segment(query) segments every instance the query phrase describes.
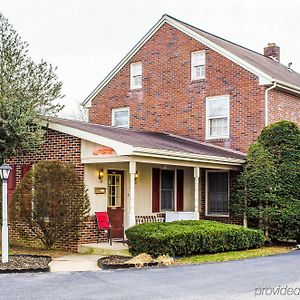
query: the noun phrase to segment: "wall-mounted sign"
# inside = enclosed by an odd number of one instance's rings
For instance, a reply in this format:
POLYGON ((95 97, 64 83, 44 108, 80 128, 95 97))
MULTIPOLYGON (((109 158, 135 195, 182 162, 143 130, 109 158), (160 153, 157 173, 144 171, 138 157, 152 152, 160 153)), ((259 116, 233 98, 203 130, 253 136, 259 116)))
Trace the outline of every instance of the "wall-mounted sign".
POLYGON ((95 194, 106 194, 106 188, 99 187, 95 187, 94 190, 95 194))
POLYGON ((103 146, 102 146, 95 148, 93 151, 93 155, 111 155, 115 154, 115 151, 111 148, 103 146))

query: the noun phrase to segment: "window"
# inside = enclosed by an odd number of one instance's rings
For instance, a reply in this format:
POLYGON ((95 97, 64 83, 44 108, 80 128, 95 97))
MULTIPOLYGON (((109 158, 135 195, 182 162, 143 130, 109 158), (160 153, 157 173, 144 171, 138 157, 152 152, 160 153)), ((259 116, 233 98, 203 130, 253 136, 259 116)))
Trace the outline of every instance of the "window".
POLYGON ((119 127, 129 127, 129 108, 118 108, 112 110, 112 126, 119 127))
POLYGON ((229 138, 229 96, 220 96, 216 97, 212 97, 206 98, 206 138, 209 139, 225 138, 229 138))
POLYGON ((212 215, 229 216, 228 204, 229 196, 229 172, 206 171, 206 215, 212 215))
POLYGON ((108 174, 108 207, 121 207, 121 174, 108 174))
POLYGON ((199 51, 195 52, 192 52, 191 59, 191 79, 194 80, 204 79, 205 77, 205 51, 199 51))
POLYGON ((175 172, 172 170, 161 170, 161 210, 174 210, 174 192, 175 172))
POLYGON ((132 63, 130 66, 130 88, 133 89, 141 89, 142 87, 142 63, 140 62, 136 62, 138 63, 132 63))

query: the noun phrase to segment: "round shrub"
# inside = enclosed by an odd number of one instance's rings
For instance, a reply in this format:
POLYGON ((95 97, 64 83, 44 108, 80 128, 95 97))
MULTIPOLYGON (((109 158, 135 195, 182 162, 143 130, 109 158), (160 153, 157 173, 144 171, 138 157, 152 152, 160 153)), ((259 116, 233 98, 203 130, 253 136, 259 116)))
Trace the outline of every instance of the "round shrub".
POLYGON ((207 253, 212 253, 239 250, 260 247, 264 242, 264 233, 260 230, 255 230, 236 225, 226 224, 213 221, 200 220, 198 221, 181 221, 161 223, 147 223, 136 225, 126 230, 126 235, 128 239, 129 250, 132 254, 147 253, 153 256, 165 255, 176 256, 186 256, 194 254, 207 253))

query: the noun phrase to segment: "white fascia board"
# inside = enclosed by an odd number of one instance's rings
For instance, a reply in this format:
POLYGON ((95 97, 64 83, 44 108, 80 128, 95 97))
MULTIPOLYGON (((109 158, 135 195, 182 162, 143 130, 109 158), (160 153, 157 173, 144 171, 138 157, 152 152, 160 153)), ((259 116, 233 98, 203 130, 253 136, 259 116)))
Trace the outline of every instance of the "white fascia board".
POLYGON ((255 75, 259 77, 259 81, 261 85, 269 84, 272 82, 273 78, 267 74, 250 64, 243 60, 239 57, 226 50, 220 46, 212 42, 206 38, 190 29, 185 26, 177 21, 168 17, 166 17, 166 22, 168 23, 177 29, 198 41, 225 57, 234 62, 255 75))
POLYGON ((106 85, 126 64, 137 52, 154 34, 166 21, 164 15, 146 34, 130 51, 115 67, 104 79, 91 93, 82 103, 83 106, 87 108, 91 106, 91 102, 92 100, 106 85))
POLYGON ((179 152, 172 151, 166 150, 153 149, 147 148, 135 147, 133 153, 133 155, 142 156, 165 158, 179 160, 185 160, 197 162, 213 162, 221 164, 238 165, 243 165, 246 161, 247 160, 241 159, 236 159, 225 157, 212 156, 196 154, 191 153, 179 152))
POLYGON ((258 69, 252 65, 246 62, 237 56, 226 50, 200 35, 175 20, 174 20, 167 16, 163 16, 147 33, 130 51, 116 66, 100 83, 82 103, 83 106, 87 108, 91 106, 91 101, 106 85, 125 65, 139 50, 155 33, 163 24, 167 23, 184 33, 207 46, 225 57, 236 63, 247 70, 259 77, 259 84, 264 85, 271 84, 274 79, 270 76, 258 69))
POLYGON ((64 125, 49 121, 45 121, 45 127, 64 133, 77 137, 84 140, 108 147, 112 148, 118 155, 131 155, 133 151, 133 146, 120 142, 101 136, 78 129, 70 127, 64 125))
POLYGON ((295 86, 284 82, 279 80, 276 80, 274 81, 278 83, 276 86, 281 88, 295 93, 300 94, 300 87, 295 86))
POLYGON ((101 163, 110 163, 127 162, 132 161, 132 158, 128 156, 117 156, 117 157, 99 158, 98 157, 94 158, 90 158, 82 159, 81 162, 84 163, 88 164, 101 163))

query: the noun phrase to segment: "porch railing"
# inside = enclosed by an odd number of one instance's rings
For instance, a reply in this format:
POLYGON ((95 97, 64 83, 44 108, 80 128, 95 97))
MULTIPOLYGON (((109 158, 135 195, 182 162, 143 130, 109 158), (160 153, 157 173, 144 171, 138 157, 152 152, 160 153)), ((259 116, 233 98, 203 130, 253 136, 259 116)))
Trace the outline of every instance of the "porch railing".
POLYGON ((137 224, 139 224, 153 222, 165 222, 165 215, 163 214, 158 214, 154 215, 139 215, 135 216, 136 225, 137 224))

